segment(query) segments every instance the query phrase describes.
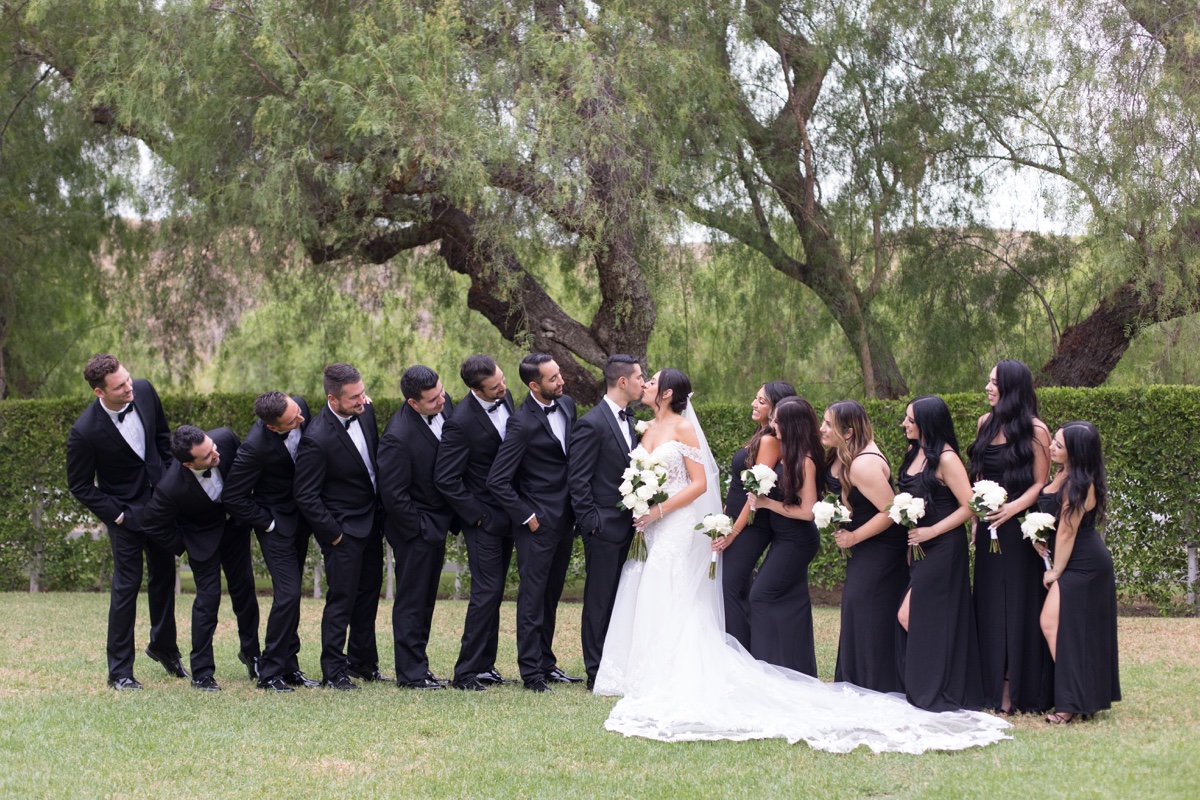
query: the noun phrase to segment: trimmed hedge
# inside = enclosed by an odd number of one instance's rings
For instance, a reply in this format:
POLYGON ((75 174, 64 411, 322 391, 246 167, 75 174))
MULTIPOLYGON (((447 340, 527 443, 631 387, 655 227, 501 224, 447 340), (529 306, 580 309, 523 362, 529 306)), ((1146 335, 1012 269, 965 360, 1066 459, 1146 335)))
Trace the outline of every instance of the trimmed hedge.
MULTIPOLYGON (((1200 387, 1155 386, 1132 389, 1043 389, 1038 392, 1042 418, 1051 427, 1076 418, 1096 423, 1104 440, 1111 495, 1106 538, 1115 560, 1120 593, 1127 599, 1148 599, 1165 611, 1180 610, 1186 589, 1187 543, 1196 541, 1197 494, 1200 474, 1200 387)), ((0 589, 105 589, 111 568, 108 544, 95 519, 67 492, 64 466, 66 433, 86 403, 77 399, 4 401, 0 408, 0 589)), ((166 416, 172 425, 188 422, 206 428, 228 425, 243 436, 253 422, 252 394, 215 394, 162 397, 166 416)), ((726 480, 730 457, 752 432, 747 404, 701 404, 697 410, 726 480)), ((866 406, 876 429, 876 440, 895 467, 899 464, 905 443, 899 424, 906 401, 869 401, 866 406)), ((988 410, 982 393, 945 396, 954 416, 963 451, 973 438, 977 418, 988 410)), ((810 571, 813 584, 829 587, 841 582, 844 567, 831 542, 825 542, 810 571)), ((399 398, 376 398, 377 417, 382 425, 399 406, 399 398)), ((465 564, 465 555, 452 543, 448 557, 465 564)), ((571 572, 582 572, 582 553, 577 553, 571 572)))

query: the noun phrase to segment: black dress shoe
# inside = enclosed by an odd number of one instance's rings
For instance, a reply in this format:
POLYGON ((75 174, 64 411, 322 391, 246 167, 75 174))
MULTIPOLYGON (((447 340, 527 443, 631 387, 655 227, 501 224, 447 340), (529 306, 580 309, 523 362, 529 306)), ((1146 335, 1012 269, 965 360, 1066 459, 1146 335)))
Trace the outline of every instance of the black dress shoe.
POLYGON ((432 671, 427 670, 426 675, 426 679, 436 682, 443 685, 449 685, 451 681, 443 679, 437 678, 432 671))
POLYGON ((485 684, 503 684, 505 681, 495 668, 493 668, 485 672, 478 673, 475 677, 475 679, 485 684))
POLYGON ((287 685, 292 686, 315 687, 320 686, 320 682, 307 677, 302 671, 297 671, 281 676, 281 678, 287 685))
POLYGON ((589 692, 594 690, 595 678, 589 676, 586 681, 586 688, 589 692))
POLYGON ((389 682, 393 679, 381 673, 378 668, 367 668, 349 667, 346 672, 348 676, 368 682, 389 682))
POLYGON ((191 683, 193 688, 201 691, 214 692, 219 691, 222 689, 212 676, 193 679, 191 683))
POLYGON ((294 692, 293 687, 288 684, 282 677, 276 677, 266 680, 259 680, 257 683, 257 688, 278 693, 289 693, 294 692))
POLYGON ((326 687, 344 691, 356 690, 359 688, 350 678, 343 674, 331 679, 323 679, 320 685, 326 687))
POLYGON ((249 679, 256 680, 260 677, 258 665, 259 659, 259 655, 249 656, 243 651, 239 651, 237 657, 240 662, 247 667, 249 679))
POLYGON ((397 685, 402 688, 426 690, 440 690, 446 688, 439 682, 425 678, 418 681, 412 682, 397 682, 397 685))
POLYGON ((482 681, 477 678, 473 677, 452 684, 455 689, 466 691, 486 691, 487 687, 482 681))
POLYGON ((181 654, 177 652, 172 654, 154 650, 147 648, 144 653, 153 660, 161 664, 166 670, 168 674, 178 678, 188 678, 189 674, 182 664, 181 654))
POLYGON ((130 691, 143 689, 143 686, 132 676, 117 678, 111 678, 107 681, 107 685, 112 688, 119 691, 130 691))
POLYGON ((564 683, 576 683, 583 682, 583 678, 569 676, 556 666, 548 674, 548 680, 553 682, 564 683))
POLYGON ((539 693, 551 692, 551 688, 545 680, 537 679, 536 680, 530 681, 524 683, 524 689, 539 693))

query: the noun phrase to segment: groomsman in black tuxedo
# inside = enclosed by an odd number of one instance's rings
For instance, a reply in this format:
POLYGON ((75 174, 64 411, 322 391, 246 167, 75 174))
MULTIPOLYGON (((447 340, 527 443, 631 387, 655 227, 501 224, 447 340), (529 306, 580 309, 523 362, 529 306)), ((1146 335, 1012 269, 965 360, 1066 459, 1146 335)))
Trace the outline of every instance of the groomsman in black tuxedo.
POLYGON ((360 373, 349 364, 339 363, 328 365, 323 373, 327 404, 309 424, 299 445, 295 466, 294 501, 308 521, 323 553, 328 589, 322 622, 322 685, 342 690, 358 689, 351 677, 372 681, 391 680, 379 672, 375 628, 383 570, 382 524, 383 514, 376 489, 378 428, 360 373))
POLYGON ((615 600, 622 566, 626 559, 633 536, 632 512, 618 508, 621 498, 618 490, 629 462, 629 453, 637 444, 633 415, 628 406, 641 400, 645 382, 641 365, 634 356, 613 354, 605 364, 606 395, 574 427, 570 443, 568 482, 577 525, 584 542, 586 571, 581 637, 588 689, 592 689, 600 663, 602 650, 615 600))
POLYGON ((303 398, 272 390, 259 396, 253 405, 257 419, 239 448, 225 481, 224 502, 234 515, 249 522, 254 528, 272 581, 273 599, 267 622, 263 655, 259 663, 259 688, 276 692, 292 692, 294 686, 317 686, 299 668, 298 657, 300 642, 297 631, 299 622, 303 572, 308 551, 311 528, 295 504, 293 487, 296 458, 302 433, 310 416, 308 405, 303 398))
POLYGON ((487 486, 487 478, 514 411, 513 399, 506 386, 504 373, 489 355, 472 355, 462 362, 459 375, 470 391, 443 427, 435 469, 435 484, 462 522, 471 578, 470 592, 459 656, 454 672, 455 688, 479 691, 504 681, 495 668, 501 605, 514 546, 512 523, 503 507, 487 486))
POLYGON ((405 402, 390 420, 379 443, 378 456, 380 494, 386 513, 384 533, 395 555, 396 594, 392 614, 397 684, 402 687, 432 690, 444 687, 431 671, 426 652, 440 577, 445 560, 446 538, 449 532, 457 533, 458 523, 453 511, 435 485, 434 472, 439 446, 452 404, 436 371, 420 364, 406 369, 399 383, 405 402))
POLYGON ((566 482, 568 442, 576 415, 575 402, 563 392, 564 383, 558 364, 547 354, 535 353, 523 358, 518 372, 531 393, 508 421, 507 431, 488 476, 488 487, 508 513, 513 524, 520 580, 517 604, 517 633, 518 663, 525 688, 537 692, 549 691, 549 682, 579 682, 559 669, 552 648, 556 614, 572 552, 574 521, 566 482))
POLYGON ((147 380, 133 380, 115 356, 97 353, 87 364, 83 373, 97 399, 79 417, 70 430, 67 445, 66 468, 69 488, 73 495, 105 524, 112 549, 113 565, 107 635, 108 685, 119 690, 135 690, 143 688, 133 675, 137 597, 142 581, 143 552, 149 573, 148 596, 151 627, 147 655, 164 666, 169 674, 182 678, 187 677, 178 648, 174 608, 175 557, 171 551, 146 538, 141 523, 141 514, 170 459, 169 433, 163 409, 154 387, 147 380))
POLYGON ((240 638, 239 660, 246 665, 251 679, 257 679, 259 613, 251 556, 249 526, 229 513, 222 501, 224 485, 240 442, 232 430, 222 427, 207 433, 192 425, 180 425, 171 435, 171 450, 175 461, 167 468, 144 512, 143 523, 146 534, 168 545, 174 542, 177 554, 186 550, 197 591, 192 610, 192 651, 190 655, 193 687, 205 691, 221 690, 214 678, 213 640, 221 597, 221 572, 224 571, 240 638))

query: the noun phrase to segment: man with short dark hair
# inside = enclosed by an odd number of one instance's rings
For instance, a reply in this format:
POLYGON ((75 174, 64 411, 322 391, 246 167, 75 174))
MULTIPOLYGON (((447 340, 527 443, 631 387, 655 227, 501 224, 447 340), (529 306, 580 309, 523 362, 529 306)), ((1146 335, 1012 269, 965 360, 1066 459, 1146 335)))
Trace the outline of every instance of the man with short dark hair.
POLYGON ((581 629, 581 637, 588 689, 593 687, 619 584, 621 568, 626 559, 633 536, 632 512, 619 507, 621 498, 618 488, 630 463, 629 454, 638 442, 630 405, 641 400, 644 389, 644 375, 638 358, 616 353, 605 363, 606 394, 598 404, 580 419, 574 427, 570 444, 568 483, 578 528, 584 541, 586 573, 581 629))
POLYGON ((310 415, 308 405, 302 397, 290 396, 278 391, 269 391, 256 398, 254 408, 257 419, 239 448, 225 483, 224 502, 235 515, 250 522, 256 533, 265 562, 272 579, 273 599, 267 621, 263 654, 259 664, 259 688, 280 693, 292 692, 294 686, 317 686, 299 669, 298 656, 300 644, 298 633, 303 573, 312 529, 296 505, 293 487, 296 457, 301 437, 310 415))
POLYGON ((342 690, 358 689, 351 677, 372 681, 391 680, 380 673, 375 628, 383 570, 382 513, 376 488, 378 427, 360 372, 347 363, 334 363, 325 368, 323 381, 328 404, 313 418, 300 442, 295 465, 294 500, 308 521, 323 553, 328 589, 322 621, 322 685, 342 690))
POLYGON ((142 581, 143 552, 148 566, 148 596, 151 627, 147 655, 162 664, 171 676, 187 678, 178 647, 174 608, 175 555, 145 536, 139 519, 169 460, 169 432, 161 403, 153 386, 144 379, 135 380, 113 355, 101 353, 89 360, 83 373, 97 399, 74 422, 67 441, 66 470, 69 488, 73 495, 106 525, 112 551, 113 565, 107 633, 108 685, 119 690, 135 690, 143 688, 133 675, 137 597, 142 581))
POLYGON ((549 692, 549 682, 577 682, 559 668, 552 648, 557 608, 572 553, 574 518, 566 485, 568 444, 576 414, 574 400, 563 393, 564 382, 558 365, 550 355, 536 352, 523 358, 518 371, 530 394, 508 421, 507 431, 488 476, 488 486, 512 520, 521 582, 517 602, 517 634, 518 662, 525 688, 537 692, 549 692))
POLYGON ((470 595, 453 683, 458 689, 480 691, 504 681, 496 667, 501 604, 514 546, 512 526, 508 516, 487 485, 487 477, 507 429, 507 423, 514 410, 512 397, 506 386, 504 373, 489 355, 472 355, 462 362, 459 375, 470 391, 443 427, 435 469, 435 484, 461 521, 471 574, 470 595))
POLYGON ((204 691, 220 691, 216 681, 213 642, 221 596, 221 572, 224 572, 239 634, 239 660, 246 665, 251 680, 257 679, 259 610, 256 595, 248 525, 230 514, 222 502, 225 482, 240 442, 232 430, 222 427, 207 433, 195 426, 181 424, 171 435, 171 448, 174 462, 167 468, 144 512, 143 524, 147 535, 167 544, 175 543, 177 554, 186 550, 197 593, 192 608, 192 650, 190 656, 193 688, 204 691))
POLYGON ((426 652, 440 577, 445 558, 447 532, 458 532, 457 518, 434 483, 434 471, 439 445, 452 405, 435 370, 419 364, 404 371, 399 385, 405 401, 390 420, 379 442, 378 455, 380 496, 386 512, 384 533, 395 554, 396 592, 392 614, 397 686, 428 690, 442 689, 443 685, 431 671, 426 652))

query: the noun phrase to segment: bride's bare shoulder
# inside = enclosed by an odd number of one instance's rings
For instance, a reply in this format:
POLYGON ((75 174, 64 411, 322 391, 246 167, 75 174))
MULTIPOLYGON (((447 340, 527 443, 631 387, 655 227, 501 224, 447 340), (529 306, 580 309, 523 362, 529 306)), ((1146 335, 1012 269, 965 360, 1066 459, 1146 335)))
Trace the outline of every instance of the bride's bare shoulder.
POLYGON ((681 418, 677 421, 675 429, 675 438, 682 443, 694 447, 698 447, 699 441, 695 427, 689 420, 681 418))

